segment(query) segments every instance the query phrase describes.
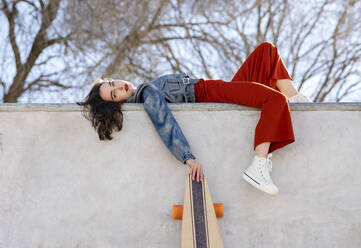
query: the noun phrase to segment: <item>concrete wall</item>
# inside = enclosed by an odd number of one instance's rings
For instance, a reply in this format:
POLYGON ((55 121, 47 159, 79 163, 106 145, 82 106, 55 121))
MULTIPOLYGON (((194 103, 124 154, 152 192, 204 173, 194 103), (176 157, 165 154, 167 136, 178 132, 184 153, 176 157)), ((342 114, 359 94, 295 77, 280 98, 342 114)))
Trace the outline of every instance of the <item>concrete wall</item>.
MULTIPOLYGON (((143 247, 180 247, 181 221, 172 219, 172 204, 182 204, 185 178, 188 169, 174 158, 161 141, 141 105, 127 104, 124 109, 125 120, 123 131, 114 135, 114 140, 109 142, 99 141, 97 135, 76 105, 32 105, 2 104, 0 111, 0 247, 67 247, 143 247)), ((361 247, 361 103, 323 104, 290 103, 296 142, 274 152, 272 178, 281 191, 276 198, 256 190, 241 179, 241 169, 247 168, 253 157, 253 146, 254 130, 260 114, 259 109, 226 104, 173 104, 171 107, 199 161, 203 164, 214 202, 224 202, 225 216, 218 220, 225 247, 361 247)))

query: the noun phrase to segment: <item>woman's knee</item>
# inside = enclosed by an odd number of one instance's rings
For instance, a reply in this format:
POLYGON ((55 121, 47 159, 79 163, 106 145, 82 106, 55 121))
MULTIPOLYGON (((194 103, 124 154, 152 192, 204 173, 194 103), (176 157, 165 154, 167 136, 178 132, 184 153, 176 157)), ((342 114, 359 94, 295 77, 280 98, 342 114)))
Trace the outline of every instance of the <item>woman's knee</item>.
POLYGON ((260 43, 258 47, 261 48, 272 48, 276 46, 272 43, 270 42, 263 42, 261 43, 260 43))

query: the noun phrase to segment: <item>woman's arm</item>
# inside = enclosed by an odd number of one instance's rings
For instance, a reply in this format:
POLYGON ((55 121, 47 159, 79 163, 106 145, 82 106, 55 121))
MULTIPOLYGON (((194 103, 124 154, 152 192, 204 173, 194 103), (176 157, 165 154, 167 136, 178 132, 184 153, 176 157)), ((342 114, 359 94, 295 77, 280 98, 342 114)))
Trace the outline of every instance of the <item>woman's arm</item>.
POLYGON ((143 91, 144 108, 154 125, 157 131, 164 143, 171 152, 177 159, 183 163, 189 159, 196 159, 192 153, 189 145, 182 131, 174 117, 169 109, 165 100, 163 96, 160 91, 151 87, 146 87, 143 91))
POLYGON ((190 173, 193 180, 197 179, 197 181, 203 181, 203 172, 202 165, 196 161, 194 156, 191 151, 190 147, 182 131, 174 117, 169 109, 167 104, 163 96, 159 90, 152 87, 146 87, 143 91, 142 96, 144 103, 144 108, 150 118, 162 140, 167 147, 176 158, 183 163, 187 164, 191 169, 190 173))

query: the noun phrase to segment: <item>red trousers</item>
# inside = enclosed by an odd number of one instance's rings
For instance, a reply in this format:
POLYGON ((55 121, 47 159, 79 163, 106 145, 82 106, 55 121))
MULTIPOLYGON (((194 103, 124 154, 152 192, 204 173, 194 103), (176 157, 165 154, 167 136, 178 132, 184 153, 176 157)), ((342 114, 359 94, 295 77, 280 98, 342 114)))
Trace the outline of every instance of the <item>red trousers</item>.
POLYGON ((260 118, 255 129, 254 144, 254 150, 258 144, 265 142, 271 142, 269 150, 269 153, 295 141, 292 124, 289 105, 288 106, 287 98, 276 86, 277 79, 288 79, 292 80, 278 52, 278 49, 272 44, 268 42, 264 42, 259 45, 248 57, 229 83, 222 80, 209 80, 201 79, 195 86, 195 92, 196 102, 214 102, 231 103, 261 108, 261 113, 260 118))

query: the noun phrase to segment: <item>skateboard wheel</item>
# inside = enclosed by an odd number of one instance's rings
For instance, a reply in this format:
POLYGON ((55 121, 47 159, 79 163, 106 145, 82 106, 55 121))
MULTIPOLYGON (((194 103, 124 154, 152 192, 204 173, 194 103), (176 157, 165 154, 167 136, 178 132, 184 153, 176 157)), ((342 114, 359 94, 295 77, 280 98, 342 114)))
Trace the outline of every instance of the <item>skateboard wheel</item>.
MULTIPOLYGON (((173 208, 173 218, 176 219, 182 219, 183 213, 183 205, 174 205, 173 208)), ((215 212, 215 213, 217 217, 223 217, 224 215, 224 204, 222 203, 215 203, 213 204, 215 212)))
POLYGON ((212 204, 214 205, 215 212, 217 217, 223 217, 224 215, 224 204, 222 203, 216 203, 212 204))
POLYGON ((173 218, 176 219, 182 219, 183 211, 183 205, 174 205, 173 208, 173 218))

